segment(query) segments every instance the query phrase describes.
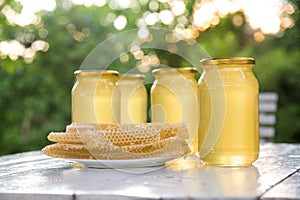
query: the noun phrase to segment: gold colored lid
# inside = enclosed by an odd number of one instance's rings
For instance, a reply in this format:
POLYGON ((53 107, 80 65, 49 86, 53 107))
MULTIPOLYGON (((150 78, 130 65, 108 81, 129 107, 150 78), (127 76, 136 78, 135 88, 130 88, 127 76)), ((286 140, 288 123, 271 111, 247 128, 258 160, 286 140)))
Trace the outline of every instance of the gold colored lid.
POLYGON ((251 58, 243 57, 232 57, 228 58, 209 58, 200 60, 200 65, 221 65, 219 64, 228 65, 234 64, 232 65, 240 65, 249 64, 254 65, 255 63, 255 59, 251 58))
POLYGON ((178 73, 176 72, 183 73, 196 73, 197 71, 197 69, 196 68, 186 67, 181 67, 179 68, 161 68, 152 70, 153 75, 158 74, 165 74, 174 72, 178 73))
POLYGON ((113 70, 76 70, 74 73, 75 76, 79 75, 79 74, 84 76, 85 75, 91 76, 96 75, 108 75, 119 76, 119 73, 117 71, 113 70))

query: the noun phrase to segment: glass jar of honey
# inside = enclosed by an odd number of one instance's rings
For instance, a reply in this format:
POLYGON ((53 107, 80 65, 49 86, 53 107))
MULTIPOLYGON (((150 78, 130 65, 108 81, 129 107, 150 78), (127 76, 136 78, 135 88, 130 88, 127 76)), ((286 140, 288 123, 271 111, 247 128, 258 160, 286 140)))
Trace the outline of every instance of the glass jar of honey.
POLYGON ((189 135, 188 143, 191 149, 191 153, 193 154, 197 153, 198 138, 197 134, 199 119, 198 103, 197 92, 197 83, 195 77, 196 69, 192 68, 163 68, 153 70, 153 74, 155 78, 155 80, 151 88, 151 116, 152 122, 168 122, 173 123, 182 122, 186 122, 187 124, 189 135))
POLYGON ((119 74, 117 71, 109 70, 78 70, 73 73, 76 77, 76 81, 73 87, 72 92, 72 122, 77 123, 118 123, 120 115, 120 94, 116 85, 119 78, 119 74))
POLYGON ((147 93, 146 89, 144 85, 144 75, 138 74, 125 74, 127 75, 122 75, 117 84, 121 94, 120 120, 121 123, 143 123, 147 122, 147 93))
POLYGON ((200 158, 207 164, 223 166, 246 166, 250 165, 258 158, 259 150, 259 124, 258 95, 259 87, 258 82, 253 73, 252 68, 256 61, 251 58, 234 58, 214 59, 201 59, 200 64, 203 68, 203 72, 198 82, 199 90, 200 121, 199 126, 199 150, 200 158))

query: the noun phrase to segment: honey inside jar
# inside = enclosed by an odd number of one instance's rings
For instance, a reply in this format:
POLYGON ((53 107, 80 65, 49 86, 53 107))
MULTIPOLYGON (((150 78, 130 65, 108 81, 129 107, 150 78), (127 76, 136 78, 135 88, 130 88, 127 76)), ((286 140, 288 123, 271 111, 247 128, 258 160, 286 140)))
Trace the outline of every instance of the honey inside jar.
POLYGON ((166 69, 161 69, 153 70, 153 74, 155 78, 155 81, 151 89, 151 112, 152 122, 169 122, 173 123, 180 122, 186 122, 188 127, 189 136, 188 143, 191 149, 192 154, 196 154, 198 149, 198 142, 197 129, 199 121, 198 103, 197 90, 197 83, 195 77, 196 69, 192 68, 176 68, 166 69))
POLYGON ((246 166, 250 165, 258 158, 259 148, 258 91, 258 83, 252 71, 252 67, 255 63, 254 59, 248 58, 231 58, 229 59, 207 59, 200 62, 204 69, 199 81, 199 99, 200 113, 199 136, 199 148, 200 158, 208 164, 226 166, 246 166))
POLYGON ((122 75, 120 79, 118 80, 117 85, 120 91, 121 95, 120 121, 122 123, 145 123, 147 120, 147 93, 146 89, 144 85, 144 75, 138 74, 125 74, 127 75, 122 75))
POLYGON ((119 123, 120 103, 120 95, 118 90, 116 87, 116 81, 119 79, 117 71, 109 70, 78 70, 73 73, 76 77, 76 81, 73 87, 72 92, 72 122, 79 123, 119 123))

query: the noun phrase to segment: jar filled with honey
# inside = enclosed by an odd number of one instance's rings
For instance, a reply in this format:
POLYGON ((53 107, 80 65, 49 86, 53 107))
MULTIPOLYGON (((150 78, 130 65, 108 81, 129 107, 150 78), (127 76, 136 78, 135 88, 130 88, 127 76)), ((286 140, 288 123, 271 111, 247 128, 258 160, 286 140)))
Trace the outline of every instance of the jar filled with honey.
POLYGON ((73 73, 76 77, 76 81, 73 87, 72 92, 72 123, 118 123, 120 115, 120 94, 116 85, 119 78, 119 74, 117 71, 109 70, 78 70, 73 73))
POLYGON ((164 68, 153 70, 153 74, 155 78, 155 80, 151 88, 151 116, 152 122, 170 122, 168 123, 186 122, 187 124, 189 135, 188 143, 191 149, 191 154, 196 154, 198 149, 197 144, 198 144, 197 140, 198 138, 197 134, 199 119, 198 103, 197 94, 197 83, 195 79, 195 74, 197 70, 193 68, 164 68))
POLYGON ((217 59, 213 58, 211 59, 205 59, 200 61, 203 71, 198 82, 200 114, 199 133, 199 150, 200 158, 207 164, 223 166, 249 166, 258 158, 259 152, 259 121, 258 98, 259 85, 257 80, 252 71, 255 60, 251 58, 225 58, 217 59))
POLYGON ((120 122, 123 123, 143 123, 147 122, 147 93, 146 89, 144 85, 144 75, 138 74, 125 74, 127 75, 122 75, 117 84, 121 94, 121 98, 120 117, 120 122))

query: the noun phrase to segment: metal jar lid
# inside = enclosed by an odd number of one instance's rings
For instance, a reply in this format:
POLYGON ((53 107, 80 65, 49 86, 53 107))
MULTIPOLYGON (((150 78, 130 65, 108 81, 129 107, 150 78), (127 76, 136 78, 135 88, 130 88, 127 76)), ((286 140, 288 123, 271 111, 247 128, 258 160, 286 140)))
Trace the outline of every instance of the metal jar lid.
POLYGON ((119 73, 117 71, 113 70, 76 70, 74 73, 75 76, 79 75, 86 76, 101 75, 106 75, 119 76, 119 73))
POLYGON ((176 73, 180 72, 178 73, 196 73, 197 71, 197 69, 196 68, 186 67, 182 67, 178 68, 163 68, 155 69, 152 71, 153 75, 158 74, 165 74, 174 72, 176 73))
POLYGON ((200 65, 233 65, 245 65, 249 64, 254 65, 255 63, 255 59, 251 58, 243 57, 231 57, 229 58, 209 58, 203 59, 200 61, 200 65))
POLYGON ((125 80, 132 79, 143 79, 146 77, 142 74, 121 74, 123 75, 119 75, 121 76, 120 79, 127 79, 125 80))

